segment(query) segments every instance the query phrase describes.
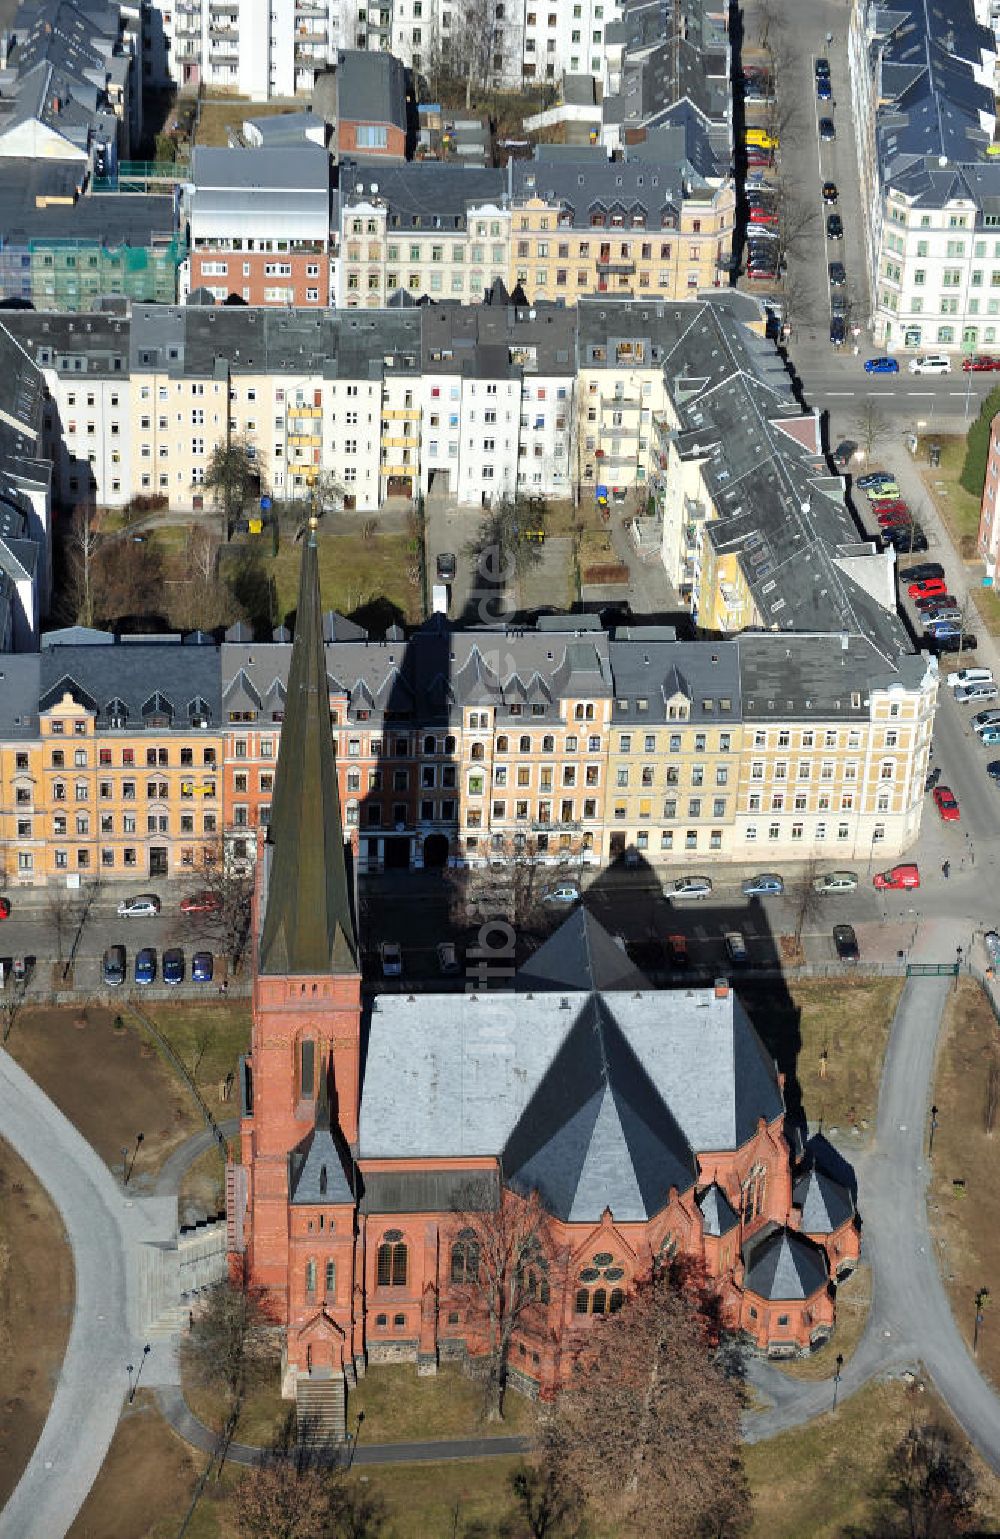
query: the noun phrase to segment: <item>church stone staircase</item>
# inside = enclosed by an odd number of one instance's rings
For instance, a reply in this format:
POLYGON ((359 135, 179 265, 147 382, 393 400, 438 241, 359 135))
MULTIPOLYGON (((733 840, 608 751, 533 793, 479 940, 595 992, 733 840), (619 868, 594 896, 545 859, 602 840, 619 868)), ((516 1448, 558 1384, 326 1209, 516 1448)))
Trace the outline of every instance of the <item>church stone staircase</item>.
POLYGON ((298 1439, 303 1446, 314 1448, 326 1447, 344 1442, 346 1435, 346 1393, 343 1373, 331 1374, 318 1371, 308 1375, 299 1376, 296 1386, 296 1403, 298 1439))

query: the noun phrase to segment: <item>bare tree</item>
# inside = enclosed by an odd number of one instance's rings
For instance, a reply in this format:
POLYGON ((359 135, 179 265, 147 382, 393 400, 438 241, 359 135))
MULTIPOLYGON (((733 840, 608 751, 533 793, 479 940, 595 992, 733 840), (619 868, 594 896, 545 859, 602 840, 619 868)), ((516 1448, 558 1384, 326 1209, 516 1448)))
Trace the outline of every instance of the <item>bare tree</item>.
POLYGON ((942 1426, 913 1424, 889 1456, 872 1519, 848 1531, 844 1539, 956 1539, 960 1535, 981 1531, 977 1510, 979 1495, 977 1482, 965 1451, 960 1447, 953 1433, 942 1426))
POLYGON ((74 513, 68 536, 68 591, 71 613, 76 622, 86 627, 94 624, 94 562, 103 538, 96 528, 93 509, 82 505, 74 513))
POLYGON ((749 1495, 741 1459, 740 1411, 743 1397, 738 1380, 728 1375, 720 1358, 718 1322, 712 1303, 693 1279, 677 1271, 658 1268, 626 1300, 620 1311, 596 1324, 581 1347, 571 1382, 558 1394, 553 1414, 542 1432, 547 1455, 565 1479, 579 1486, 601 1516, 626 1531, 666 1539, 726 1539, 748 1532, 751 1517, 749 1495))
POLYGON ((212 451, 204 475, 203 488, 210 492, 217 507, 221 507, 225 523, 224 540, 229 541, 235 519, 249 498, 258 494, 260 483, 260 465, 255 447, 244 437, 232 437, 218 441, 212 451))
POLYGON ((466 109, 471 110, 473 86, 477 85, 484 91, 496 70, 496 59, 503 59, 507 44, 507 24, 502 17, 498 18, 498 8, 493 0, 461 0, 451 11, 452 22, 448 46, 448 58, 451 68, 466 79, 466 109))
POLYGON ((501 1187, 495 1205, 483 1209, 474 1201, 480 1191, 465 1194, 466 1209, 457 1212, 451 1271, 452 1293, 463 1301, 474 1332, 478 1328, 486 1349, 485 1408, 488 1420, 503 1419, 511 1349, 515 1330, 531 1318, 542 1320, 549 1302, 554 1261, 547 1216, 537 1191, 524 1198, 501 1187))
MULTIPOLYGON (((449 868, 444 875, 453 892, 456 922, 463 924, 483 923, 501 916, 520 934, 541 928, 545 895, 554 886, 568 880, 578 881, 583 842, 577 835, 557 865, 545 865, 539 858, 538 836, 493 836, 486 864, 472 869, 449 868)), ((551 838, 559 831, 555 825, 551 838)))
POLYGON ((807 862, 802 874, 792 888, 792 896, 795 907, 795 925, 794 936, 796 948, 800 948, 803 931, 807 922, 820 916, 823 911, 823 894, 817 890, 818 864, 814 858, 807 862))
POLYGON ((537 1463, 522 1465, 510 1475, 510 1483, 518 1512, 530 1539, 584 1539, 587 1531, 586 1520, 582 1515, 583 1499, 581 1492, 564 1469, 543 1456, 537 1463))
POLYGON ((66 888, 59 885, 46 889, 45 906, 45 915, 47 922, 55 937, 57 961, 61 965, 65 958, 65 939, 76 928, 79 918, 79 904, 76 897, 66 888))
POLYGON ((220 946, 228 958, 234 970, 238 972, 249 934, 254 875, 240 867, 229 857, 222 842, 206 850, 201 878, 201 887, 208 897, 207 910, 192 917, 199 936, 207 936, 220 946))
POLYGON ((219 1461, 224 1459, 240 1418, 254 1370, 264 1363, 273 1368, 275 1354, 273 1324, 269 1316, 263 1291, 252 1285, 245 1260, 238 1275, 214 1286, 207 1294, 204 1305, 195 1316, 185 1346, 186 1360, 196 1379, 207 1388, 222 1393, 225 1417, 220 1433, 223 1440, 219 1461))
POLYGON ((505 589, 512 589, 516 601, 519 584, 525 573, 538 564, 541 558, 545 527, 545 505, 540 499, 527 498, 519 495, 498 497, 486 510, 477 532, 467 549, 476 562, 477 584, 480 588, 492 587, 501 595, 505 589))
POLYGON ((890 427, 887 419, 881 409, 873 402, 869 401, 862 405, 855 414, 853 421, 854 429, 858 436, 859 447, 864 453, 866 460, 870 460, 887 440, 890 434, 890 427))

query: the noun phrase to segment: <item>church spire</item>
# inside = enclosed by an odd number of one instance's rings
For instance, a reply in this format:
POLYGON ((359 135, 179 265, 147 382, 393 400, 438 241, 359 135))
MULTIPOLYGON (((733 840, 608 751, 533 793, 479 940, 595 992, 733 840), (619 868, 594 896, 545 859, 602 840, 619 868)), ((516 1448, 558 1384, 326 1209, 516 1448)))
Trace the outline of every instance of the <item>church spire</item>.
POLYGON ((303 548, 298 605, 284 719, 267 842, 266 908, 259 950, 260 974, 283 975, 351 974, 358 972, 357 949, 347 877, 323 642, 316 531, 313 519, 303 548))

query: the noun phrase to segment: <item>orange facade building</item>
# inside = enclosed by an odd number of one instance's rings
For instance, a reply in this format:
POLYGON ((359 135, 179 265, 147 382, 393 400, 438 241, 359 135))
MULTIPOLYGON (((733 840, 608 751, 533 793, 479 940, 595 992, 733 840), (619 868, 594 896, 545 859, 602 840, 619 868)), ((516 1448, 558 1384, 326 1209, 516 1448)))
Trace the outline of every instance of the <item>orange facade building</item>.
POLYGON ((512 978, 509 967, 474 966, 464 992, 416 995, 363 993, 334 757, 314 538, 305 544, 296 633, 270 820, 258 865, 252 1047, 242 1066, 241 1155, 228 1168, 227 1201, 231 1255, 267 1293, 285 1332, 283 1393, 312 1408, 325 1389, 342 1419, 344 1390, 370 1361, 407 1360, 432 1373, 440 1360, 483 1351, 482 1308, 476 1305, 477 1229, 496 1208, 540 1199, 546 1215, 532 1264, 532 1301, 514 1333, 510 1375, 532 1393, 554 1393, 594 1317, 619 1309, 634 1281, 668 1256, 690 1257, 718 1290, 726 1321, 761 1351, 791 1355, 826 1339, 834 1323, 834 1285, 858 1257, 858 1224, 850 1192, 813 1164, 796 1172, 785 1132, 782 1079, 729 984, 656 991, 591 915, 580 908, 512 978))

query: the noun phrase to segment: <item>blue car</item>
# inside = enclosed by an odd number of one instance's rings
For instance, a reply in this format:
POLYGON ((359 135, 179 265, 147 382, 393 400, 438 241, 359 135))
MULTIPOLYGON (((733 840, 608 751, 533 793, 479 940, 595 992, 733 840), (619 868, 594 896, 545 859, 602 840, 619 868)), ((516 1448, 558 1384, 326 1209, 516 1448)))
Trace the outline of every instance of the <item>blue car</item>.
POLYGON ((744 896, 767 895, 778 895, 784 892, 784 882, 780 875, 773 873, 761 873, 744 882, 741 889, 744 896))
POLYGON ((207 951, 199 951, 194 953, 192 960, 191 973, 192 981, 198 983, 208 983, 212 981, 214 968, 212 952, 207 951))
POLYGON ((169 985, 177 985, 182 983, 184 979, 184 954, 180 948, 168 948, 163 955, 163 982, 169 985))
POLYGON ((828 77, 820 77, 817 81, 817 98, 821 101, 828 101, 832 99, 832 86, 830 78, 828 77))
POLYGON ((869 374, 898 374, 899 370, 898 360, 885 356, 865 360, 864 371, 869 374))
POLYGON ((143 948, 136 954, 135 965, 135 981, 137 985, 147 986, 155 982, 157 973, 157 955, 154 948, 143 948))

